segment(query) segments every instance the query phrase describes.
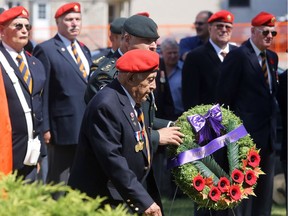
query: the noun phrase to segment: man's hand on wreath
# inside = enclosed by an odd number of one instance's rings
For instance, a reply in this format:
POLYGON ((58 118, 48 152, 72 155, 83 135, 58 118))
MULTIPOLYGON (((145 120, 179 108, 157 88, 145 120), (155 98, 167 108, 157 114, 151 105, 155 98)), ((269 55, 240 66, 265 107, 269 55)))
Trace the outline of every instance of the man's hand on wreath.
POLYGON ((183 141, 182 138, 185 136, 179 131, 180 129, 180 127, 177 127, 173 126, 173 127, 162 128, 158 130, 159 134, 159 145, 166 145, 170 144, 179 146, 183 141))

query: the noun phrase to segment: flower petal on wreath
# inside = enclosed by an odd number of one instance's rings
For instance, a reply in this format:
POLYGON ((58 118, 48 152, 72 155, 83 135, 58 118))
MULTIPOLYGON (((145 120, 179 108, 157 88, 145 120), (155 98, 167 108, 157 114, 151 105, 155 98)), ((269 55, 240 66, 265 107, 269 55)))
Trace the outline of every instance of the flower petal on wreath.
POLYGON ((249 188, 245 188, 243 192, 244 195, 251 195, 256 196, 256 195, 253 190, 253 187, 247 187, 249 188))
POLYGON ((259 167, 255 167, 257 168, 253 168, 255 169, 253 170, 258 178, 259 175, 266 175, 266 173, 264 173, 259 167))

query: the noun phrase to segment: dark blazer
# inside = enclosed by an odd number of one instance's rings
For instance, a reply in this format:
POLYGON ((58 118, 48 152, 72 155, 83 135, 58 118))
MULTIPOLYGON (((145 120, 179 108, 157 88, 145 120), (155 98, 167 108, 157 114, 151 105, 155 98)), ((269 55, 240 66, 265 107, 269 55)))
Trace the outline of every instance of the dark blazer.
POLYGON ((156 116, 163 119, 168 119, 172 121, 175 121, 180 115, 178 112, 176 115, 175 111, 173 99, 171 93, 171 89, 169 84, 164 62, 163 58, 160 58, 160 61, 159 70, 157 74, 156 81, 156 85, 157 87, 155 91, 155 99, 157 107, 156 116), (162 81, 163 78, 161 72, 162 70, 164 73, 165 82, 162 81))
MULTIPOLYGON (((154 201, 161 205, 158 192, 152 172, 148 166, 147 153, 146 148, 138 152, 134 151, 137 143, 135 136, 135 132, 140 130, 135 114, 128 97, 121 86, 118 80, 114 79, 113 81, 95 95, 87 106, 81 129, 78 147, 74 163, 69 180, 68 184, 74 188, 76 188, 92 197, 101 196, 108 196, 108 203, 126 202, 127 204, 134 212, 143 213, 154 201), (145 181, 148 185, 146 190, 143 185, 145 181)), ((150 144, 150 152, 152 150, 150 144)))
POLYGON ((288 69, 287 69, 281 74, 279 74, 279 87, 277 95, 277 98, 281 114, 281 123, 283 128, 282 129, 282 141, 281 148, 280 159, 287 162, 287 77, 288 69))
MULTIPOLYGON (((206 104, 210 104, 215 102, 217 80, 220 74, 220 69, 221 61, 218 56, 212 44, 208 41, 206 44, 196 48, 191 51, 187 56, 184 63, 182 71, 182 98, 183 102, 184 110, 187 110, 197 105, 206 104)), ((229 45, 229 50, 235 49, 237 47, 233 45, 229 45)))
MULTIPOLYGON (((42 64, 39 60, 27 53, 25 53, 26 58, 28 63, 28 67, 33 81, 32 94, 30 94, 27 85, 23 79, 18 67, 10 55, 3 46, 1 41, 0 49, 6 58, 8 62, 13 69, 20 82, 20 85, 28 105, 32 111, 33 120, 34 138, 39 135, 41 130, 41 126, 43 121, 42 110, 42 94, 44 86, 45 80, 45 72, 44 68, 42 64)), ((22 168, 24 159, 26 154, 28 137, 27 126, 25 117, 23 109, 19 100, 16 92, 10 79, 2 65, 1 66, 4 83, 8 102, 9 112, 12 129, 13 157, 13 170, 22 168)))
MULTIPOLYGON (((86 106, 84 99, 84 95, 87 84, 86 80, 83 77, 81 71, 64 45, 64 44, 57 34, 55 37, 36 46, 33 53, 43 64, 45 68, 47 76, 47 80, 44 91, 44 127, 43 125, 44 132, 50 130, 52 138, 52 142, 59 145, 74 144, 78 144, 78 136, 82 119, 86 106)), ((91 66, 91 57, 90 52, 86 46, 80 43, 79 42, 81 48, 89 63, 91 66)))
POLYGON ((269 67, 272 80, 272 92, 270 93, 268 85, 265 82, 264 76, 256 55, 250 41, 247 41, 239 48, 230 52, 226 57, 223 63, 217 89, 217 101, 230 107, 243 121, 245 127, 250 134, 257 145, 258 148, 261 148, 261 152, 270 151, 275 148, 274 143, 276 136, 276 100, 275 98, 277 85, 276 76, 278 61, 278 56, 273 52, 267 49, 267 60, 269 67))

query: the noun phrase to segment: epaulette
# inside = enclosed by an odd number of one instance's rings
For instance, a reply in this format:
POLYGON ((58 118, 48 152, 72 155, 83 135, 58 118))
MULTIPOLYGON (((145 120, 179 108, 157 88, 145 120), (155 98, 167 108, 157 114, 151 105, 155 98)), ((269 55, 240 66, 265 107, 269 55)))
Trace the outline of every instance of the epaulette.
POLYGON ((100 70, 102 71, 109 72, 111 68, 115 65, 116 62, 114 58, 110 58, 109 60, 110 61, 106 63, 108 64, 106 64, 102 66, 101 66, 100 70))
POLYGON ((103 61, 106 57, 104 54, 103 56, 101 56, 98 58, 94 60, 92 60, 93 64, 95 64, 99 65, 99 63, 103 61))

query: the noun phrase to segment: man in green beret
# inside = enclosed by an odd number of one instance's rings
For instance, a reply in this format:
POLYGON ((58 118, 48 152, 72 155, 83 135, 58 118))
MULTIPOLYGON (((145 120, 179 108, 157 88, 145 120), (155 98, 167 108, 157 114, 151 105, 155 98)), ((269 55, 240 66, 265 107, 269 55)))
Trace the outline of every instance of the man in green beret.
POLYGON ((112 57, 114 53, 120 46, 121 37, 123 25, 125 21, 128 18, 120 17, 115 19, 110 23, 110 27, 109 38, 112 46, 110 47, 112 48, 106 48, 95 55, 92 56, 92 61, 93 63, 91 67, 91 71, 95 71, 101 63, 102 62, 107 58, 108 58, 112 57))

